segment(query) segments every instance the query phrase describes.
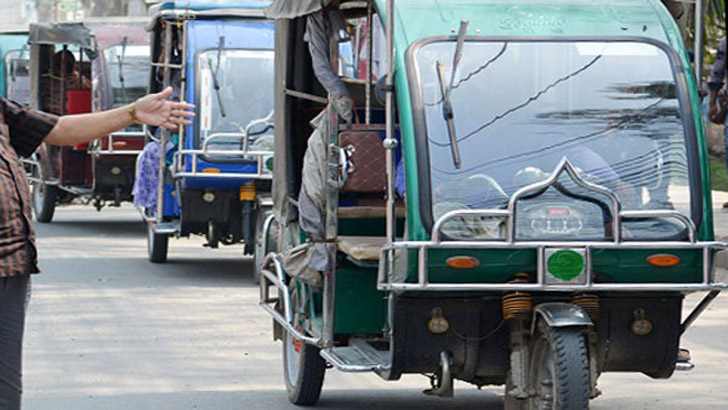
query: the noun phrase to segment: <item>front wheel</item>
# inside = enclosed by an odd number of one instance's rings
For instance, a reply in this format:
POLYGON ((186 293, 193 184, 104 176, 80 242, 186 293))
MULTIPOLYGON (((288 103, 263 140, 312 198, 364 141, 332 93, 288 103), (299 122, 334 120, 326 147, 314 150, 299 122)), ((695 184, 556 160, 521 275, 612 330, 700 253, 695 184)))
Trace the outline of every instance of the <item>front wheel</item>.
MULTIPOLYGON (((312 345, 306 344, 284 329, 285 335, 283 339, 283 358, 285 383, 290 402, 296 405, 309 406, 316 404, 321 394, 326 367, 326 362, 320 355, 320 349, 312 345)), ((296 295, 295 290, 291 301, 296 306, 296 295)), ((294 323, 298 323, 298 318, 294 318, 294 323)))
POLYGON ((582 329, 569 327, 561 328, 553 328, 540 321, 537 333, 533 341, 531 357, 531 372, 530 384, 533 393, 529 405, 529 409, 585 410, 589 408, 590 386, 590 377, 588 353, 585 336, 582 329))
POLYGON ((40 165, 33 167, 32 175, 35 181, 31 183, 32 196, 33 200, 32 202, 37 222, 42 223, 50 223, 52 220, 54 215, 58 193, 58 187, 56 186, 47 184, 40 169, 40 165))
POLYGON ((169 235, 155 232, 153 228, 153 224, 149 222, 148 227, 147 245, 148 243, 148 256, 151 263, 164 263, 167 259, 168 249, 169 235))

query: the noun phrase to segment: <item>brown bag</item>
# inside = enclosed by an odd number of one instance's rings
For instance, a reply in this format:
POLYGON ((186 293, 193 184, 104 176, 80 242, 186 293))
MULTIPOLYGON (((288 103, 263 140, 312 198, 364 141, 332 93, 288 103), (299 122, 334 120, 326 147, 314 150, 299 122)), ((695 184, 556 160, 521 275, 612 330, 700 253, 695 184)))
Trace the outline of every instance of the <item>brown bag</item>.
POLYGON ((380 192, 384 192, 386 185, 386 171, 385 150, 383 146, 382 139, 378 131, 345 131, 340 134, 340 146, 349 152, 352 169, 348 176, 345 184, 341 189, 342 192, 373 193, 380 192))

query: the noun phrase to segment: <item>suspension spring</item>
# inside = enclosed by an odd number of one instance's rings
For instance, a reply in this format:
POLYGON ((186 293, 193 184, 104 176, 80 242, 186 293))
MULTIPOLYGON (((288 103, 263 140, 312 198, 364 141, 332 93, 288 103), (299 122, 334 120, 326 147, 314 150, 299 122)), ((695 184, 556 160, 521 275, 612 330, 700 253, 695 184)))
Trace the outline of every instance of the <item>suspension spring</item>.
MULTIPOLYGON (((502 297, 502 311, 504 320, 519 319, 528 319, 533 309, 533 303, 530 293, 522 292, 516 292, 508 293, 502 297)), ((519 273, 508 283, 529 283, 529 275, 524 273, 519 273)))
POLYGON ((581 308, 587 313, 594 323, 598 321, 600 314, 600 300, 599 296, 592 294, 575 294, 572 298, 572 304, 581 308))

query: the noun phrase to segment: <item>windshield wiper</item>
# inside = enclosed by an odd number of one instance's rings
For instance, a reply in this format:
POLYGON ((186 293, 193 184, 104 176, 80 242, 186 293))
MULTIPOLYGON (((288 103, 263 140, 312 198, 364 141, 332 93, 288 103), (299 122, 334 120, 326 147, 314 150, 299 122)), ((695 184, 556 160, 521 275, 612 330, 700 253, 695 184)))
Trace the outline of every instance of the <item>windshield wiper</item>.
POLYGON ((224 105, 222 99, 218 77, 220 65, 222 49, 224 44, 225 36, 221 36, 219 39, 219 43, 217 53, 217 62, 215 70, 213 70, 212 65, 212 60, 208 57, 208 68, 210 71, 212 77, 214 90, 215 90, 217 100, 220 110, 221 117, 224 118, 226 117, 226 113, 224 105))
POLYGON ((123 73, 123 67, 128 40, 128 37, 125 36, 122 40, 121 48, 122 46, 121 56, 117 56, 119 71, 119 79, 122 91, 122 97, 125 104, 128 100, 126 94, 125 79, 123 73))
POLYGON ((469 21, 461 21, 457 39, 457 43, 455 53, 453 57, 452 71, 449 85, 446 85, 444 66, 442 62, 438 60, 436 62, 436 67, 438 78, 443 100, 442 102, 443 108, 443 117, 446 122, 447 126, 454 166, 459 169, 461 166, 461 159, 454 122, 454 112, 450 98, 454 83, 457 69, 461 60, 463 47, 469 21))

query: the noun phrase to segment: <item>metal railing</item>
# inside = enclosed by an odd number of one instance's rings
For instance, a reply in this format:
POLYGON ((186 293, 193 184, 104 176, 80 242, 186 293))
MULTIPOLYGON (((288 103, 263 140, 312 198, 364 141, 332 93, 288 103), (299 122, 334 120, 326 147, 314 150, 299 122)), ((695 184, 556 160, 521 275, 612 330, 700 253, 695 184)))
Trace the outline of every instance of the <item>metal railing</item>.
MULTIPOLYGON (((250 130, 258 125, 272 124, 273 111, 269 115, 248 124, 243 130, 242 126, 239 132, 224 132, 211 134, 204 139, 201 149, 180 149, 175 154, 175 164, 173 171, 173 177, 203 177, 229 179, 247 178, 252 179, 263 179, 268 180, 272 179, 272 174, 269 170, 265 170, 265 157, 273 157, 273 151, 250 151, 250 130), (215 157, 228 157, 227 161, 234 162, 230 157, 247 157, 255 161, 257 171, 245 173, 237 172, 228 172, 212 173, 201 171, 199 163, 201 157, 215 157), (219 149, 215 150, 210 148, 211 144, 221 140, 238 141, 242 149, 219 149)), ((180 144, 184 147, 184 138, 181 138, 180 144)))
MULTIPOLYGON (((144 139, 147 135, 147 126, 144 124, 142 131, 121 131, 112 133, 105 138, 107 141, 107 147, 103 148, 103 139, 97 140, 90 146, 89 151, 90 154, 99 156, 120 155, 127 155, 138 156, 143 151, 140 149, 133 150, 121 149, 116 149, 114 138, 133 138, 144 139)), ((127 142, 125 141, 116 141, 119 142, 127 142)))
POLYGON ((618 197, 610 189, 585 181, 567 159, 563 159, 548 179, 520 189, 510 197, 506 209, 462 210, 451 211, 441 216, 433 225, 431 241, 420 242, 408 241, 388 243, 381 251, 378 278, 378 289, 385 291, 605 291, 646 291, 651 290, 696 291, 728 289, 728 283, 714 282, 713 256, 716 251, 728 249, 728 243, 718 242, 697 242, 696 226, 691 219, 679 212, 671 210, 656 210, 622 211, 618 197), (563 174, 568 174, 577 185, 605 196, 609 199, 614 217, 611 222, 613 240, 594 242, 560 241, 516 241, 516 205, 519 200, 553 186, 563 174), (593 251, 603 249, 669 250, 688 249, 702 250, 702 281, 693 283, 595 283, 591 264, 593 251), (537 251, 537 279, 535 283, 431 283, 429 275, 428 254, 430 249, 487 250, 531 249, 537 251), (443 227, 455 218, 469 218, 505 218, 505 240, 467 241, 443 241, 443 227), (585 259, 585 283, 546 283, 545 251, 550 248, 567 248, 584 250, 585 259), (687 241, 626 241, 622 238, 623 222, 630 219, 675 219, 685 226, 687 233, 687 241), (417 282, 393 281, 391 276, 395 269, 395 252, 417 250, 417 282))
POLYGON ((323 346, 323 338, 319 337, 312 337, 304 334, 293 324, 294 314, 291 297, 291 292, 287 282, 286 276, 281 263, 277 254, 272 253, 267 255, 262 264, 262 266, 274 265, 275 273, 267 269, 261 269, 260 284, 260 300, 259 305, 271 315, 275 321, 296 338, 306 343, 318 346, 323 346), (269 294, 271 289, 277 290, 278 295, 273 297, 269 294), (280 306, 281 312, 276 308, 276 305, 280 306))

